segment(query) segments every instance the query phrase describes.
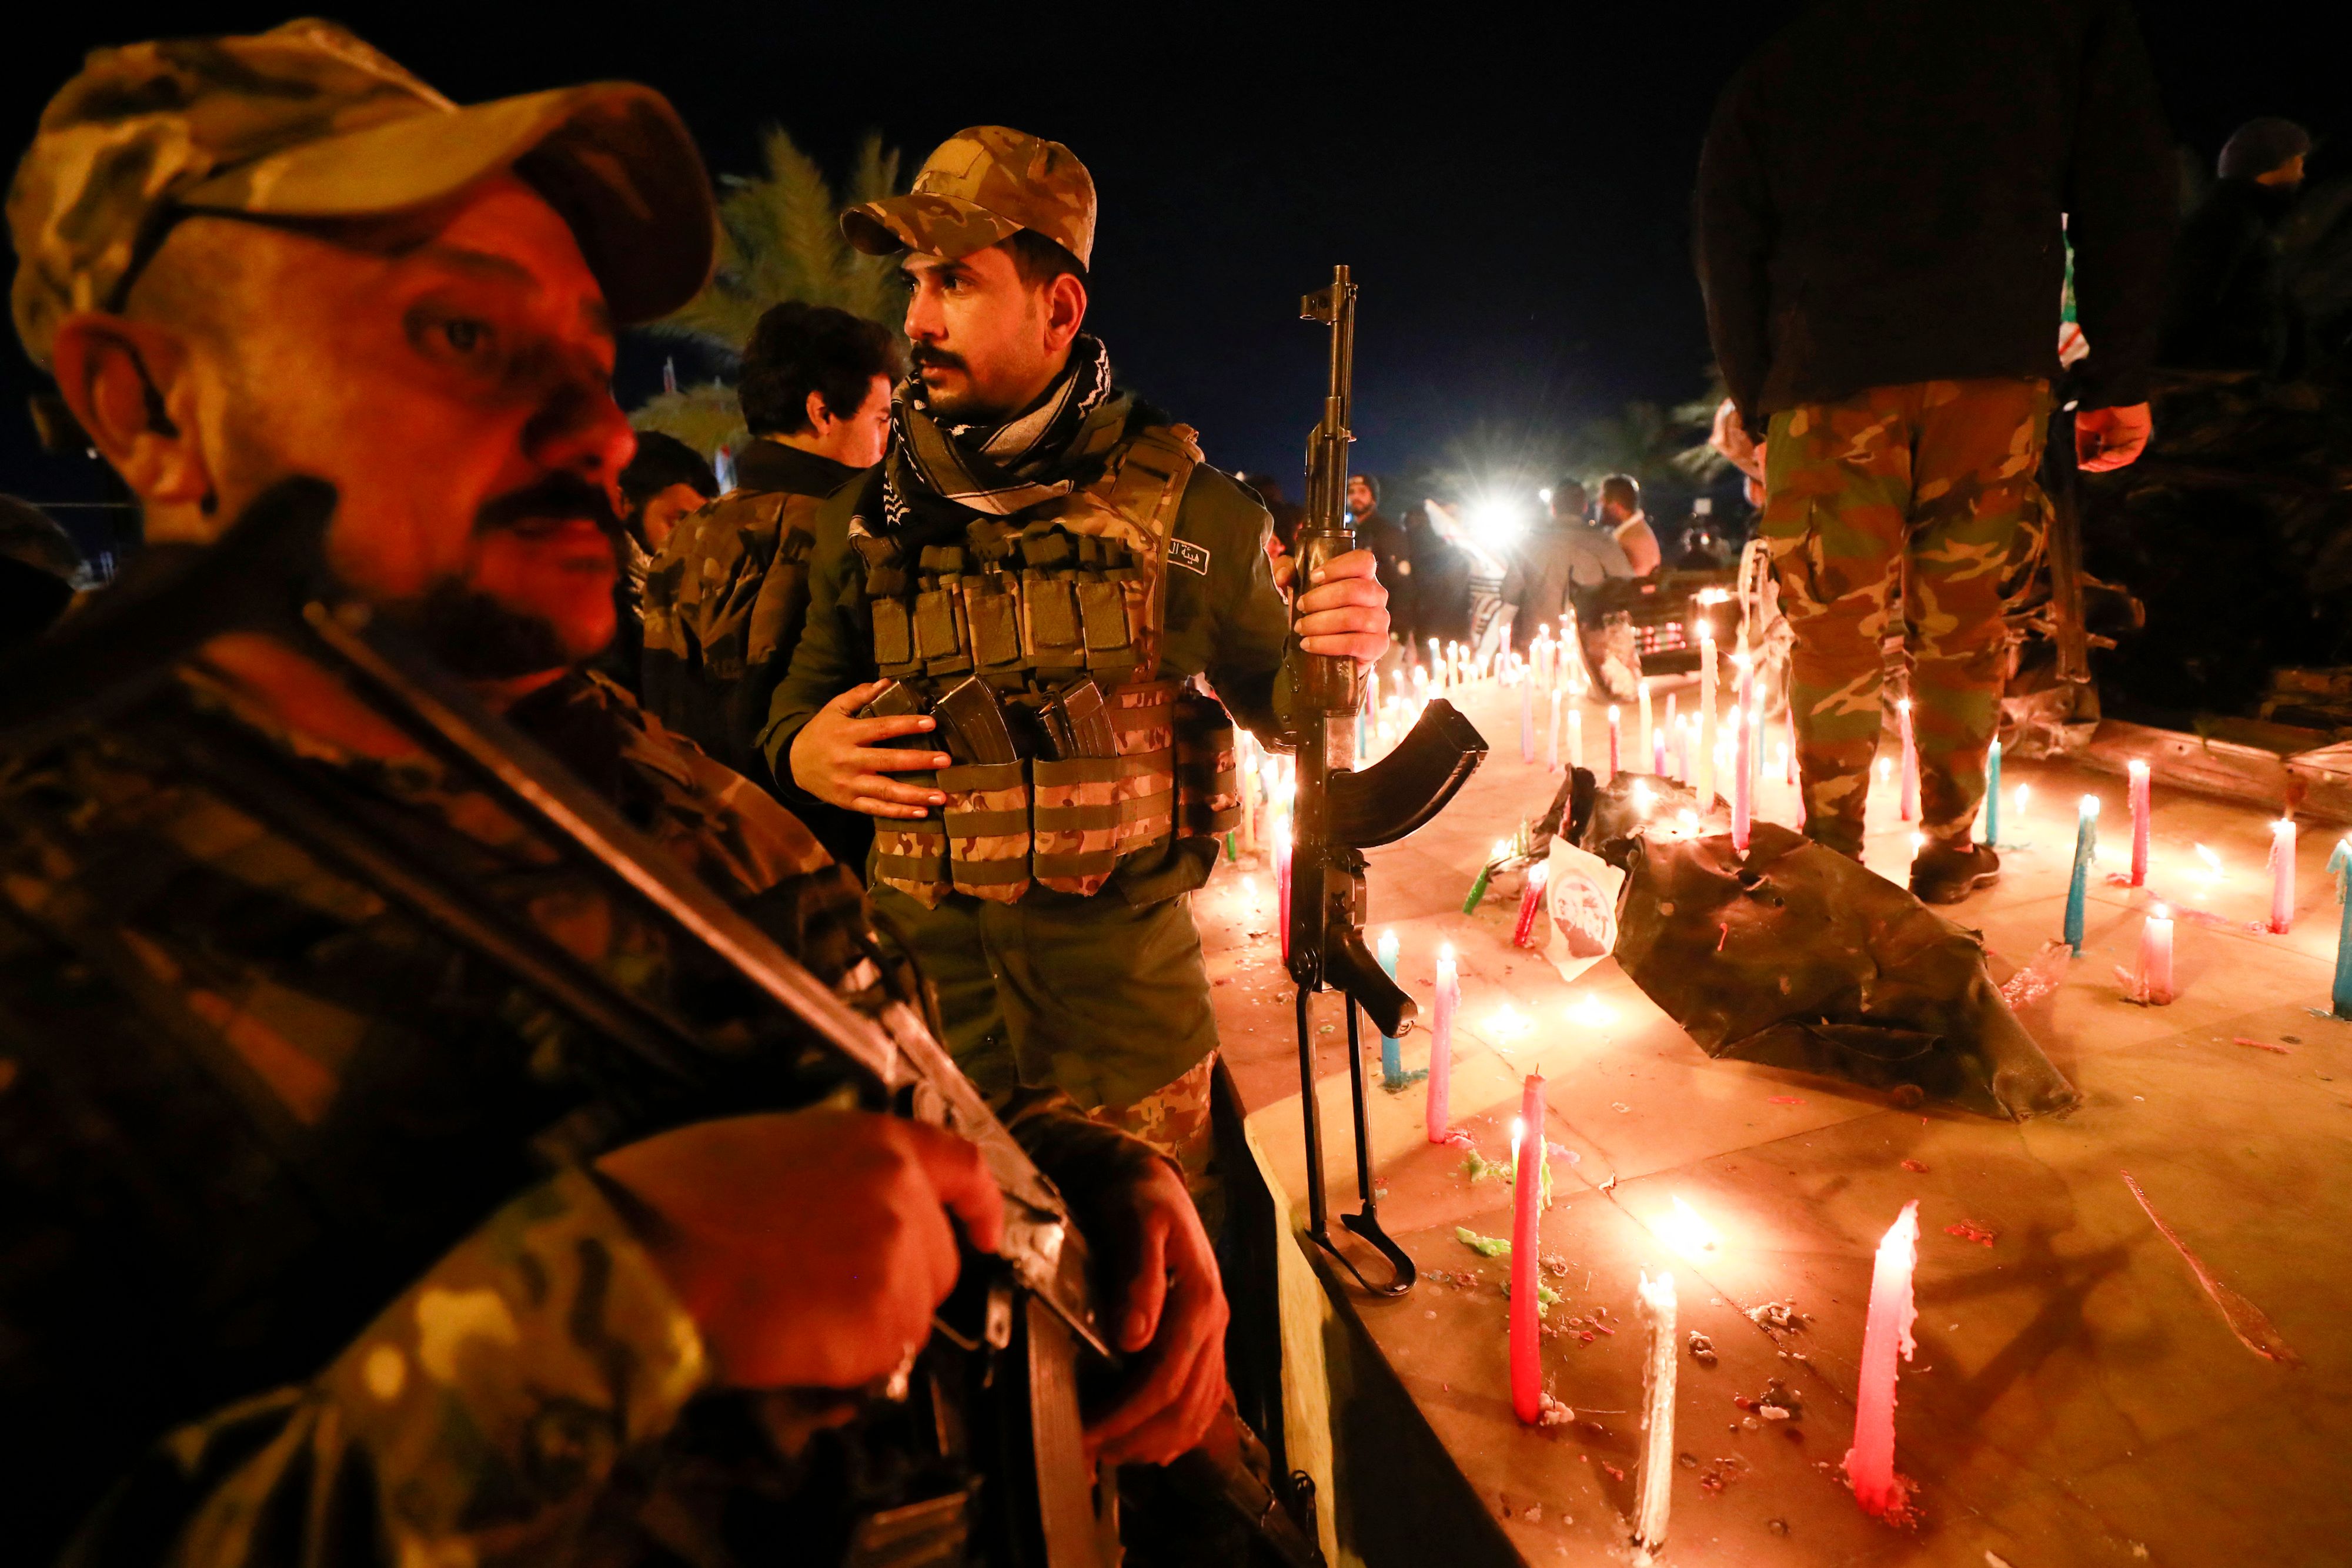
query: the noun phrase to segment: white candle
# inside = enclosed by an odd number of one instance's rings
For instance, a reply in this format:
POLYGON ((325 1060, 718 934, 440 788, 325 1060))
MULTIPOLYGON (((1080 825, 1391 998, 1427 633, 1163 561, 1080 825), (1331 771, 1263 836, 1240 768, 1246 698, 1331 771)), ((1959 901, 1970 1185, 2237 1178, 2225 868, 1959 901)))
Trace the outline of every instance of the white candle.
POLYGON ((2167 907, 2160 904, 2152 906, 2144 926, 2140 957, 2140 978, 2143 999, 2151 1005, 2168 1005, 2174 999, 2173 980, 2173 945, 2174 923, 2167 907))
POLYGON ((1650 1333, 1645 1363, 1643 1426, 1646 1435, 1642 1465, 1634 1538, 1637 1543, 1654 1552, 1664 1543, 1668 1529, 1675 1458, 1675 1388, 1677 1366, 1677 1301, 1672 1274, 1664 1272, 1654 1284, 1643 1273, 1638 1286, 1638 1297, 1650 1333))
POLYGON ((1581 711, 1579 707, 1569 709, 1568 716, 1570 747, 1570 767, 1574 768, 1584 767, 1584 751, 1581 727, 1581 711))
POLYGON ((2273 934, 2285 934, 2290 930, 2295 897, 2295 858, 2297 825, 2292 817, 2284 817, 2272 825, 2271 865, 2273 874, 2273 900, 2268 929, 2273 934))

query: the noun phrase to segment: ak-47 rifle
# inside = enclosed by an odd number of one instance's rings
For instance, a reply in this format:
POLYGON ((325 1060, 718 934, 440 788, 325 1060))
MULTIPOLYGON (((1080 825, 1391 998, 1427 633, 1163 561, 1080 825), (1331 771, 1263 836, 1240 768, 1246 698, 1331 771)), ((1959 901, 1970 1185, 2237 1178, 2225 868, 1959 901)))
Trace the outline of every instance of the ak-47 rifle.
MULTIPOLYGON (((1309 1237, 1373 1294, 1398 1295, 1410 1289, 1417 1275, 1413 1261, 1380 1227, 1373 1196, 1358 1010, 1361 1009, 1386 1037, 1402 1037, 1418 1015, 1418 1004, 1383 970, 1363 942, 1366 894, 1364 849, 1398 841, 1425 824, 1454 797, 1486 754, 1484 737, 1445 700, 1432 700, 1418 723, 1390 755, 1361 773, 1350 769, 1352 734, 1364 695, 1362 670, 1354 659, 1305 653, 1294 630, 1288 653, 1296 758, 1288 967, 1295 982, 1308 1180, 1309 1237), (1310 1001, 1324 989, 1344 994, 1360 1209, 1340 1222, 1387 1259, 1393 1272, 1377 1285, 1342 1251, 1328 1230, 1310 1001)), ((1307 440, 1306 510, 1297 537, 1296 590, 1303 595, 1325 563, 1355 549, 1355 536, 1344 503, 1348 476, 1356 289, 1343 264, 1328 287, 1304 298, 1301 317, 1330 328, 1328 383, 1321 418, 1307 440)))
POLYGON ((2047 471, 2050 508, 2047 546, 2052 590, 2049 615, 2057 653, 2056 673, 2062 681, 2082 685, 2092 679, 2088 663, 2089 638, 2084 618, 2083 546, 2080 516, 2080 473, 2075 446, 2075 414, 2071 405, 2055 413, 2050 422, 2047 471))

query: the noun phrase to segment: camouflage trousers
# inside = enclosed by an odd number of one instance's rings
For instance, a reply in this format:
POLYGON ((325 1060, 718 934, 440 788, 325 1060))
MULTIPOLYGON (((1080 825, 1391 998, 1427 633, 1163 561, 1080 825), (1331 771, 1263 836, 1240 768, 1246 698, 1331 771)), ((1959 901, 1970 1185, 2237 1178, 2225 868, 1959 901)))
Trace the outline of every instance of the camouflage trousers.
POLYGON ((1136 906, 1113 891, 1085 898, 1037 888, 1012 905, 951 894, 933 910, 890 887, 876 885, 872 900, 878 921, 914 957, 935 992, 950 1053, 984 1093, 1040 1085, 1059 1088, 1098 1118, 1154 1144, 1180 1165, 1206 1220, 1214 1217, 1209 1087, 1218 1041, 1210 987, 1187 895, 1136 906))
POLYGON ((1985 757, 1998 720, 2005 609, 2027 585, 2046 536, 2046 504, 2036 480, 2050 405, 2047 383, 2038 380, 1987 379, 1877 387, 1834 403, 1804 405, 1772 415, 1767 449, 1767 499, 1759 531, 1769 546, 1781 606, 1794 632, 1790 673, 1808 835, 1851 856, 1860 854, 1870 773, 1882 729, 1882 641, 1899 624, 1912 664, 1911 694, 1921 782, 1921 830, 1936 841, 1964 840, 1983 794, 1985 757))

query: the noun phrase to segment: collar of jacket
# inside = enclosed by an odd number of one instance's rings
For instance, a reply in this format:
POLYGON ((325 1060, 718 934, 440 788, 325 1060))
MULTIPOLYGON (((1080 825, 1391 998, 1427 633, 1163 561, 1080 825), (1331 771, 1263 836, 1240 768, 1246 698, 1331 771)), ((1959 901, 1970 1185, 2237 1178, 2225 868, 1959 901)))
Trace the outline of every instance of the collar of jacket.
POLYGON ((766 437, 754 437, 736 457, 736 479, 740 489, 761 492, 782 492, 818 497, 828 496, 862 471, 814 453, 810 453, 766 437))

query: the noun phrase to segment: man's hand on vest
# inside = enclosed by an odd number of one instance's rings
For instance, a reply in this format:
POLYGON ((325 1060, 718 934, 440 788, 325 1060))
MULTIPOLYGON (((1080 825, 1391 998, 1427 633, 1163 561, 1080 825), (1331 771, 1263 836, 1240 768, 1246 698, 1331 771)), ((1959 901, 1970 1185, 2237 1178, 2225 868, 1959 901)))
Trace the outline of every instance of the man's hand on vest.
POLYGON ((953 761, 947 753, 887 747, 882 742, 934 730, 936 720, 925 714, 860 719, 856 712, 892 685, 887 679, 850 689, 819 709, 794 737, 788 758, 793 781, 813 796, 838 807, 882 818, 919 819, 928 815, 928 808, 945 805, 945 796, 935 789, 899 782, 886 776, 888 772, 943 768, 953 761))
POLYGON ((1099 1239, 1102 1277, 1123 1283, 1107 1318, 1119 1349, 1129 1354, 1129 1380, 1113 1406, 1094 1416, 1085 1435, 1089 1450, 1100 1461, 1164 1465, 1198 1446, 1227 1397, 1223 1346, 1229 1315, 1213 1249, 1181 1176, 1167 1163, 1157 1161, 1131 1194, 1131 1207, 1112 1218, 1099 1239))
POLYGON ((2144 402, 2132 405, 2082 410, 2076 414, 2075 430, 2078 465, 2083 472, 2095 473, 2110 471, 2128 465, 2141 455, 2153 434, 2150 405, 2144 402))
MULTIPOLYGON (((1377 578, 1377 557, 1369 549, 1360 549, 1332 559, 1298 601, 1297 631, 1307 653, 1352 657, 1364 664, 1375 664, 1389 648, 1388 591, 1377 578)), ((1285 556, 1272 562, 1276 589, 1287 593, 1296 576, 1296 557, 1285 556)))
POLYGON ((937 1127, 866 1113, 814 1112, 742 1116, 692 1124, 614 1151, 596 1162, 599 1175, 624 1195, 624 1213, 701 1333, 717 1378, 730 1386, 855 1388, 892 1373, 929 1339, 931 1314, 954 1286, 961 1264, 950 1215, 961 1219, 974 1247, 992 1250, 1002 1241, 1003 1201, 975 1145, 937 1127))

